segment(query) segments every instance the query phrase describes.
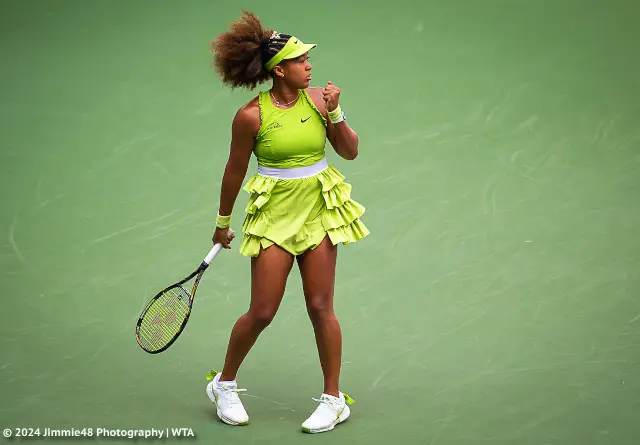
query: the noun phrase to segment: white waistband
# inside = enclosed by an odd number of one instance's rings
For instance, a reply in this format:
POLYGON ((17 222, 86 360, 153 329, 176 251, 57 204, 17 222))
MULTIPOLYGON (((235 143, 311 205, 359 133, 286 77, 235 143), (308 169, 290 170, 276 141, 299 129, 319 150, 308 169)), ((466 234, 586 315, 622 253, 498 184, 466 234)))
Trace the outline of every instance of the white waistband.
POLYGON ((265 176, 281 179, 299 179, 313 176, 323 171, 328 168, 328 164, 326 158, 324 158, 315 164, 309 166, 293 168, 286 168, 266 167, 258 164, 258 174, 265 176))

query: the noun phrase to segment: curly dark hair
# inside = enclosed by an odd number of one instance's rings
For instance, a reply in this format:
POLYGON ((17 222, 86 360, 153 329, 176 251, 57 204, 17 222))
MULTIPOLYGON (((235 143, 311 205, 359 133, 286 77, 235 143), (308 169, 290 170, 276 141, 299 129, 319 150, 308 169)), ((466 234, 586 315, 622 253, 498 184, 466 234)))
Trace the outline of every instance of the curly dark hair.
POLYGON ((217 36, 210 46, 215 57, 214 66, 224 83, 234 88, 243 87, 249 89, 253 89, 259 84, 266 81, 271 77, 271 73, 265 68, 265 63, 275 55, 287 42, 291 36, 284 34, 274 35, 273 30, 265 28, 257 16, 249 11, 243 10, 241 18, 231 23, 228 31, 217 36))

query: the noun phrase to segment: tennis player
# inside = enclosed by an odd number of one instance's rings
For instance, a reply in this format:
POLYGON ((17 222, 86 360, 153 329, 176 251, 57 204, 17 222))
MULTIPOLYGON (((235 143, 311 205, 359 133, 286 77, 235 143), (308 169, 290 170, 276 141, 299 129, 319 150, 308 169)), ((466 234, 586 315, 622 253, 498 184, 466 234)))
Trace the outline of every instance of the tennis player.
POLYGON ((228 249, 234 236, 229 233, 233 207, 246 175, 252 152, 256 155, 259 170, 245 185, 244 190, 250 194, 243 225, 244 234, 240 246, 240 253, 251 258, 251 301, 247 312, 238 319, 232 331, 222 373, 212 373, 206 392, 216 406, 217 414, 224 423, 243 426, 250 420, 239 398, 236 377, 239 367, 261 333, 272 321, 280 305, 288 277, 296 258, 301 274, 307 310, 313 326, 324 379, 324 387, 317 408, 302 425, 302 430, 311 433, 328 431, 349 417, 352 400, 339 390, 342 344, 341 329, 333 308, 337 245, 355 242, 370 234, 360 219, 365 209, 351 198, 351 186, 344 182, 344 176, 325 159, 325 144, 327 139, 338 154, 346 160, 354 160, 358 153, 358 135, 349 127, 339 104, 340 89, 329 82, 324 88, 310 88, 312 67, 308 52, 317 45, 304 43, 296 37, 265 29, 257 16, 244 10, 241 19, 232 23, 228 31, 218 36, 212 44, 216 69, 225 84, 253 89, 259 84, 272 80, 272 89, 260 93, 238 111, 233 120, 230 153, 222 181, 220 203, 213 240, 228 249))

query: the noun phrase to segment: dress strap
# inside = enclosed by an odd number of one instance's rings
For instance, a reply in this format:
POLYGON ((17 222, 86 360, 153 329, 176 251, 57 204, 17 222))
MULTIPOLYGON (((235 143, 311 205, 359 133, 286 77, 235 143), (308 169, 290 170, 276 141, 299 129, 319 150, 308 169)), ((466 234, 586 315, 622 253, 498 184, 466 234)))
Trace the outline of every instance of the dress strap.
POLYGON ((302 97, 309 105, 313 110, 315 110, 320 117, 322 121, 326 127, 327 123, 326 119, 322 114, 317 108, 315 104, 311 98, 308 94, 306 90, 301 90, 302 96, 302 97))

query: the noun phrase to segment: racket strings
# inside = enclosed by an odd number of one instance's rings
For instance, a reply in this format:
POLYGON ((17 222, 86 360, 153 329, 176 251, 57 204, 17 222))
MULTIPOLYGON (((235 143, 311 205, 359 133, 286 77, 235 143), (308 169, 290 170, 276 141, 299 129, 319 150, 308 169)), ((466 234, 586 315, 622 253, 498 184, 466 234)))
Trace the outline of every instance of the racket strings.
POLYGON ((173 287, 160 295, 147 310, 139 326, 139 338, 142 345, 146 350, 155 351, 161 349, 169 343, 180 330, 184 320, 189 312, 189 303, 190 295, 183 287, 173 287))

